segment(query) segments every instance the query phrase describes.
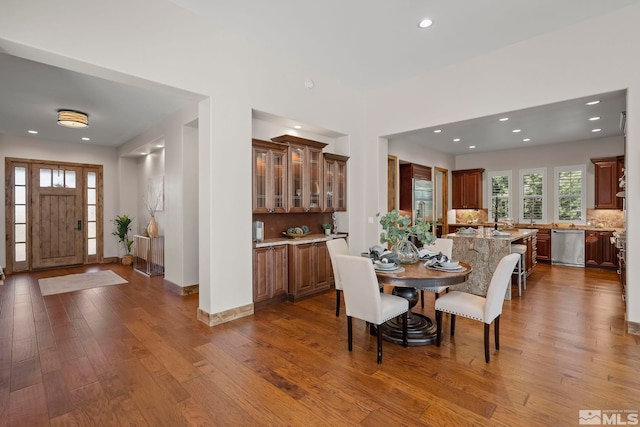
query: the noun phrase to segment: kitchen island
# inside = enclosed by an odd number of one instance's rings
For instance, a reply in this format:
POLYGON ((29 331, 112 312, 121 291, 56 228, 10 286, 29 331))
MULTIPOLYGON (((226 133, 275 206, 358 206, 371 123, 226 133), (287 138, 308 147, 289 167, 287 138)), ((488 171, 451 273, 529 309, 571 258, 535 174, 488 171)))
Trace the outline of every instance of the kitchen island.
MULTIPOLYGON (((485 296, 494 271, 500 260, 511 252, 511 243, 517 243, 527 245, 527 270, 529 275, 535 265, 536 237, 537 229, 513 229, 505 232, 503 236, 492 236, 478 232, 469 234, 459 233, 450 233, 444 237, 454 240, 452 258, 467 263, 473 268, 466 282, 449 287, 452 290, 457 290, 485 296)), ((511 300, 511 282, 506 291, 505 299, 511 300)))

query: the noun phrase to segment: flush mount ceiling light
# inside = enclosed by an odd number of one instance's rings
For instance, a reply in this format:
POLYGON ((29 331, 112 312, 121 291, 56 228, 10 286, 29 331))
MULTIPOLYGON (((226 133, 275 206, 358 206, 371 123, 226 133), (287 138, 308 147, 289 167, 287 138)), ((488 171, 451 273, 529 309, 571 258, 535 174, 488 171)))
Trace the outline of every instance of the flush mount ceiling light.
POLYGON ((418 24, 419 28, 426 28, 430 27, 433 23, 433 21, 427 18, 420 20, 418 24))
POLYGON ((57 122, 59 125, 71 128, 84 128, 88 127, 88 114, 77 111, 69 110, 58 110, 58 118, 57 122))

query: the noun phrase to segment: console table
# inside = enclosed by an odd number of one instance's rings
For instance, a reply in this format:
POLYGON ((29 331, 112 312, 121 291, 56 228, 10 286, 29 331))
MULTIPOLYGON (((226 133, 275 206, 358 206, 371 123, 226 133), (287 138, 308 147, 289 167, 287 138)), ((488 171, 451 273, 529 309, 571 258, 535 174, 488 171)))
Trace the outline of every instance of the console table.
POLYGON ((156 276, 164 274, 164 237, 162 236, 153 237, 138 235, 134 235, 134 269, 139 272, 148 276, 156 276))

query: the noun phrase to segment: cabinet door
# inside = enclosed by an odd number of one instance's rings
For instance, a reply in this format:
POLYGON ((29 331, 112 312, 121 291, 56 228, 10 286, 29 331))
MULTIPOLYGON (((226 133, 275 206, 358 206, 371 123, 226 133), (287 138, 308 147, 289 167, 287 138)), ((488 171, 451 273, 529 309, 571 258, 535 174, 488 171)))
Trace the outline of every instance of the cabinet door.
POLYGON ((616 158, 605 160, 599 160, 595 162, 594 161, 595 173, 595 209, 617 209, 618 201, 616 196, 618 187, 618 166, 616 158))
POLYGON ((305 200, 307 196, 304 192, 306 182, 304 174, 305 166, 306 150, 302 147, 296 147, 292 146, 289 150, 289 212, 304 212, 305 200))
POLYGON ((600 258, 599 251, 599 239, 598 232, 594 231, 585 231, 585 266, 598 266, 600 258))
POLYGON ((316 271, 315 290, 321 290, 328 289, 331 284, 331 267, 330 258, 326 244, 327 243, 322 242, 320 243, 314 243, 315 249, 315 258, 317 269, 316 271))
POLYGON ((538 260, 551 261, 551 249, 550 230, 544 229, 540 229, 537 234, 536 250, 537 254, 536 259, 538 260))
POLYGON ((267 213, 268 211, 267 201, 268 177, 269 150, 261 147, 253 147, 253 187, 253 213, 267 213))
POLYGON ((465 209, 465 201, 464 194, 465 180, 463 174, 452 173, 452 209, 465 209))
POLYGON ((604 231, 606 232, 599 232, 600 253, 601 255, 600 262, 600 266, 606 268, 616 268, 616 250, 615 245, 611 244, 610 238, 612 237, 612 232, 604 231))
POLYGON ((253 284, 254 302, 258 302, 263 301, 269 298, 269 278, 270 272, 268 258, 270 252, 270 248, 257 248, 253 250, 253 284))
POLYGON ((465 191, 464 189, 465 204, 467 209, 482 209, 482 189, 481 191, 482 179, 481 174, 477 173, 466 173, 465 176, 465 191))
POLYGON ((288 291, 288 254, 287 245, 279 245, 281 246, 272 247, 271 256, 272 254, 272 261, 270 264, 270 268, 273 272, 270 293, 270 297, 286 294, 288 291))
POLYGON ((270 162, 272 179, 269 193, 271 212, 283 213, 287 211, 287 199, 286 195, 287 181, 287 154, 286 150, 272 150, 270 162))
POLYGON ((293 290, 294 297, 299 297, 313 292, 315 286, 314 273, 316 268, 314 264, 314 256, 315 248, 313 244, 300 244, 296 245, 291 245, 292 252, 290 268, 290 279, 293 290))
POLYGON ((323 180, 323 158, 321 150, 314 148, 308 147, 308 168, 306 172, 308 173, 308 204, 306 207, 306 211, 311 212, 318 212, 322 211, 322 205, 324 201, 323 195, 324 193, 323 189, 324 185, 323 180))
POLYGON ((335 211, 347 211, 347 161, 336 161, 337 177, 334 196, 335 204, 335 211))
MULTIPOLYGON (((617 178, 616 182, 617 184, 616 195, 618 191, 623 191, 623 188, 620 188, 619 183, 620 185, 620 178, 622 178, 624 174, 625 160, 625 156, 619 156, 616 158, 617 164, 617 178)), ((624 201, 624 197, 616 197, 617 209, 623 210, 624 206, 623 205, 624 201)))
POLYGON ((274 212, 283 213, 287 211, 286 198, 286 149, 283 148, 277 149, 272 148, 282 144, 275 144, 264 141, 254 140, 253 144, 252 186, 253 208, 253 213, 269 213, 274 212))

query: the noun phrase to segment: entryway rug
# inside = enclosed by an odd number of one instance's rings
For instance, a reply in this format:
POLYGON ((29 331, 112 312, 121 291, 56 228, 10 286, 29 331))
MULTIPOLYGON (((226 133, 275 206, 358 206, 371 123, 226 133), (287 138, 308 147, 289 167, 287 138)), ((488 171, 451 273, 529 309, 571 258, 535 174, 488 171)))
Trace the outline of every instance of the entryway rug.
POLYGON ((39 285, 43 296, 51 295, 88 289, 99 287, 128 283, 127 281, 112 271, 108 270, 99 271, 39 279, 39 285))

